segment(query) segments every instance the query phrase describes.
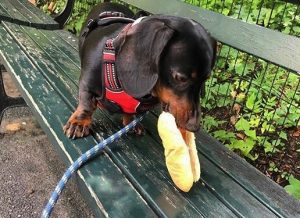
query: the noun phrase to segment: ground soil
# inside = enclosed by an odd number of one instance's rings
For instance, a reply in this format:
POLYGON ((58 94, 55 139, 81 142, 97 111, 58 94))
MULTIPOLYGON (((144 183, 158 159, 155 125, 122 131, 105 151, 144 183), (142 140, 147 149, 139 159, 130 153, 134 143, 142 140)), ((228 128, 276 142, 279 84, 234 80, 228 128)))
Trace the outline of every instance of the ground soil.
MULTIPOLYGON (((58 155, 33 116, 28 107, 20 108, 8 109, 0 126, 0 218, 8 218, 25 217, 23 218, 39 217, 46 203, 57 183, 63 174, 67 167, 58 155)), ((55 206, 52 217, 93 217, 92 213, 82 198, 76 185, 73 178, 67 185, 58 202, 55 206)), ((19 94, 13 83, 7 73, 4 73, 4 79, 7 93, 11 96, 18 96, 19 94)))

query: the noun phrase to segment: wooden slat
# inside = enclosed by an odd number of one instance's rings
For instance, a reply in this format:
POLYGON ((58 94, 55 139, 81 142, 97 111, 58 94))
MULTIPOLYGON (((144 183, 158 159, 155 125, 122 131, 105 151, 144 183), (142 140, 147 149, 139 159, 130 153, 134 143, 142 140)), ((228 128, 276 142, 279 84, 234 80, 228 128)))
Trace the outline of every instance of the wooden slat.
MULTIPOLYGON (((67 139, 63 133, 62 128, 71 112, 70 105, 65 103, 61 97, 45 79, 43 75, 22 50, 2 26, 0 26, 0 46, 2 62, 4 63, 7 70, 12 73, 18 84, 23 96, 35 114, 44 130, 52 142, 60 152, 67 164, 72 162, 90 147, 86 145, 92 145, 96 143, 94 139, 90 137, 76 141, 67 139)), ((83 167, 77 175, 82 185, 81 187, 86 197, 87 201, 91 203, 97 215, 102 216, 110 215, 116 217, 136 217, 138 214, 142 216, 151 217, 155 216, 153 211, 145 202, 107 155, 101 155, 83 167)))
POLYGON ((29 20, 31 20, 37 23, 42 23, 46 25, 53 25, 57 26, 57 22, 49 15, 43 12, 42 10, 35 6, 27 0, 10 0, 11 4, 24 16, 29 20))
POLYGON ((158 0, 121 0, 127 3, 147 11, 154 14, 160 14, 175 15, 184 17, 188 17, 197 21, 203 25, 211 34, 214 37, 221 42, 265 60, 296 72, 300 74, 300 38, 283 34, 279 32, 251 24, 210 11, 199 8, 199 7, 187 4, 179 0, 166 0, 162 1, 158 0))
POLYGON ((69 33, 71 32, 66 31, 62 31, 58 30, 58 31, 55 30, 54 32, 56 33, 58 37, 60 37, 68 44, 75 49, 78 50, 78 38, 74 36, 74 34, 69 33))
POLYGON ((32 62, 43 72, 50 72, 44 75, 52 85, 59 91, 63 93, 62 96, 65 97, 65 102, 77 95, 77 86, 80 72, 78 52, 74 49, 65 43, 58 43, 62 40, 60 37, 50 31, 44 31, 43 35, 42 32, 30 27, 21 27, 11 23, 4 23, 10 33, 14 36, 15 40, 20 42, 23 48, 27 53, 32 62), (74 78, 74 82, 67 78, 70 77, 74 78), (66 87, 71 91, 65 92, 66 87), (49 39, 44 35, 49 34, 49 39), (64 74, 65 72, 69 73, 68 75, 64 74), (37 46, 41 48, 37 50, 37 46), (60 47, 56 46, 60 44, 60 47))
POLYGON ((300 5, 300 1, 298 0, 281 0, 288 3, 296 4, 294 5, 300 5))
POLYGON ((6 21, 15 23, 20 25, 29 26, 37 28, 53 30, 58 29, 60 28, 58 23, 54 21, 51 17, 47 15, 31 4, 26 0, 1 0, 0 5, 0 21, 6 21))

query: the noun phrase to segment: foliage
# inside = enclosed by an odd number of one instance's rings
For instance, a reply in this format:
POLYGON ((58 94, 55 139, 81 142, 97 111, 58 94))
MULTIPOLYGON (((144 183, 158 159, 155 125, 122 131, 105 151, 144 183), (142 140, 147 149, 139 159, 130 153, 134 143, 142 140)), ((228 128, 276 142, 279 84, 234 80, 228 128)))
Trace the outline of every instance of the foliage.
POLYGON ((286 191, 296 198, 300 200, 300 181, 295 178, 292 175, 289 179, 289 181, 290 185, 287 185, 285 188, 286 191))
MULTIPOLYGON (((257 143, 264 147, 266 153, 271 152, 276 152, 279 146, 283 147, 288 139, 287 133, 283 130, 297 126, 300 118, 300 98, 298 94, 300 90, 296 88, 299 81, 299 76, 277 67, 242 53, 235 51, 227 46, 222 46, 216 68, 212 79, 208 82, 209 86, 208 94, 202 103, 203 107, 209 111, 216 108, 224 107, 228 107, 228 111, 231 111, 230 121, 233 126, 232 131, 238 137, 234 138, 228 135, 227 146, 233 150, 237 149, 241 150, 243 155, 251 159, 255 159, 250 153, 257 143), (260 135, 265 135, 265 137, 260 137, 260 135), (234 103, 235 107, 231 108, 234 103), (231 120, 235 120, 234 124, 231 120)), ((211 128, 207 128, 205 117, 203 126, 207 131, 211 131, 211 128)), ((223 136, 218 135, 214 135, 222 141, 226 141, 223 136)), ((212 121, 212 115, 207 118, 212 121)), ((221 125, 215 125, 216 129, 221 125)))
POLYGON ((185 2, 205 8, 234 18, 241 19, 250 23, 254 23, 259 25, 278 30, 282 32, 294 35, 300 36, 300 28, 299 23, 300 19, 299 12, 297 15, 297 5, 292 4, 288 4, 283 1, 275 0, 254 0, 250 1, 238 0, 233 1, 221 0, 185 0, 185 2))
POLYGON ((63 10, 65 3, 65 1, 63 0, 37 0, 36 2, 38 7, 40 7, 45 13, 52 14, 57 14, 63 10))

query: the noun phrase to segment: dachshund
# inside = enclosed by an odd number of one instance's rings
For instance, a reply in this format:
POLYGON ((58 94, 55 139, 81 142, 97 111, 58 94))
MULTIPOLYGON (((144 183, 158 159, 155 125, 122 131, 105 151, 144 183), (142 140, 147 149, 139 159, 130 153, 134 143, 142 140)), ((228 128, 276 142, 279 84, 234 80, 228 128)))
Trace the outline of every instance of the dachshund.
MULTIPOLYGON (((162 15, 154 15, 142 17, 135 20, 135 14, 125 6, 115 3, 104 2, 94 7, 89 14, 80 34, 79 43, 79 52, 81 63, 81 73, 79 83, 79 103, 76 110, 71 116, 64 127, 65 134, 71 138, 79 138, 89 135, 93 112, 98 108, 106 108, 110 113, 123 113, 123 125, 127 125, 135 115, 151 109, 159 103, 164 111, 169 112, 174 115, 178 127, 194 132, 200 128, 200 96, 204 96, 205 82, 209 76, 214 65, 216 56, 216 42, 200 24, 193 20, 176 16, 162 15)), ((134 130, 138 134, 142 134, 143 129, 140 125, 134 130)))

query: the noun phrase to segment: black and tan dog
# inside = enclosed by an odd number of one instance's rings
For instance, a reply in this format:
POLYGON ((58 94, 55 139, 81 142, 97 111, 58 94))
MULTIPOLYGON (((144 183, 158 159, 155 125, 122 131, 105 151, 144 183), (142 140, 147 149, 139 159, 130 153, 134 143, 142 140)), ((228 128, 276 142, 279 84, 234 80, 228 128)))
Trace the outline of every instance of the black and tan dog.
MULTIPOLYGON (((134 17, 134 13, 124 6, 111 3, 102 3, 94 8, 90 13, 81 33, 79 44, 81 63, 81 74, 79 88, 79 103, 76 110, 69 119, 64 128, 65 134, 72 138, 88 136, 94 110, 98 107, 105 108, 112 112, 123 112, 123 125, 129 124, 134 114, 148 110, 159 102, 163 109, 173 114, 179 127, 192 131, 198 131, 200 123, 200 95, 204 95, 204 84, 212 69, 214 64, 216 49, 216 43, 199 23, 192 20, 174 16, 156 15, 141 18, 134 22, 130 18, 134 17)), ((141 128, 136 128, 137 133, 141 133, 141 128)))

